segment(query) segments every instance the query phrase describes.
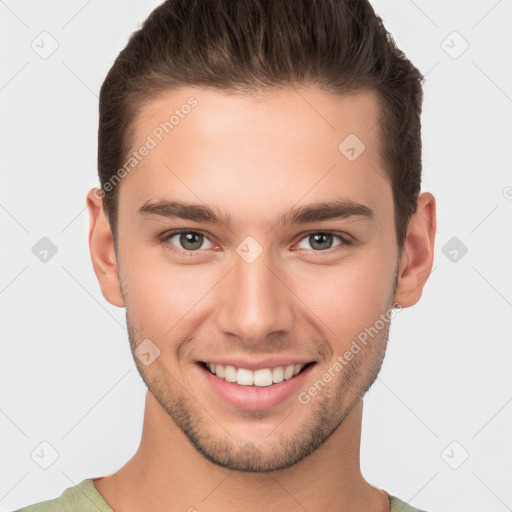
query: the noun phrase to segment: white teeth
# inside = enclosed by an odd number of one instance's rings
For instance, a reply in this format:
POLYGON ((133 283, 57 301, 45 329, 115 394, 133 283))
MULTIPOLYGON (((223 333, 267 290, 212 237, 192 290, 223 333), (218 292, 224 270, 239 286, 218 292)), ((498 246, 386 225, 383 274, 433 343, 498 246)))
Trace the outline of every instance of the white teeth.
POLYGON ((216 364, 215 367, 215 374, 220 378, 225 378, 225 369, 224 365, 218 364, 216 364))
POLYGON ((253 371, 249 369, 241 368, 236 368, 231 365, 226 365, 211 363, 207 363, 206 365, 212 373, 225 380, 232 383, 236 383, 242 386, 253 386, 264 387, 279 383, 284 380, 288 380, 295 376, 304 368, 305 364, 293 364, 285 366, 280 366, 272 368, 264 368, 253 371))
POLYGON ((286 367, 284 371, 284 379, 287 380, 293 377, 294 369, 294 365, 290 365, 286 367))
POLYGON ((251 386, 253 385, 254 381, 254 375, 252 371, 247 369, 241 368, 239 368, 237 372, 236 382, 240 385, 251 386))
POLYGON ((272 377, 273 383, 279 383, 283 381, 284 379, 284 372, 283 367, 275 367, 272 372, 272 377))
POLYGON ((226 381, 231 382, 236 382, 237 378, 237 371, 235 367, 230 365, 226 365, 225 368, 225 375, 224 377, 226 381))
POLYGON ((254 378, 253 376, 254 385, 263 387, 264 386, 268 386, 272 385, 273 381, 272 372, 270 369, 266 368, 264 369, 260 369, 253 372, 254 378))

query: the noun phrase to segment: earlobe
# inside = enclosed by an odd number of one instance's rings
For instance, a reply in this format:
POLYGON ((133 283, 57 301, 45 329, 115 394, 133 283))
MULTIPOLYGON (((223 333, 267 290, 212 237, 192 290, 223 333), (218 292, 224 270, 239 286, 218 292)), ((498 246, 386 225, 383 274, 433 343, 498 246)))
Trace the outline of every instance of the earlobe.
POLYGON ((87 193, 87 206, 89 214, 89 245, 92 264, 100 286, 103 295, 108 302, 116 306, 121 307, 125 306, 118 275, 118 265, 114 248, 113 235, 103 209, 103 203, 99 189, 93 188, 87 193))
POLYGON ((409 307, 417 303, 421 297, 424 286, 431 272, 433 263, 436 226, 436 205, 434 196, 426 191, 419 196, 417 210, 411 217, 408 227, 406 239, 400 258, 399 269, 394 301, 404 307, 409 307))

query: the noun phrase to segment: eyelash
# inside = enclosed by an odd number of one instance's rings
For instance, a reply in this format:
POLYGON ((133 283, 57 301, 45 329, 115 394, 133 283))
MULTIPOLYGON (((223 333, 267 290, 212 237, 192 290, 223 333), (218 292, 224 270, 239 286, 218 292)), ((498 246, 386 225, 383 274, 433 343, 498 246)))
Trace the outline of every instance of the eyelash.
MULTIPOLYGON (((184 234, 196 234, 204 236, 209 242, 210 240, 208 234, 200 230, 177 230, 166 232, 159 237, 160 241, 170 250, 177 253, 192 256, 203 250, 200 249, 192 251, 177 248, 169 242, 169 239, 177 235, 184 234)), ((299 243, 306 238, 312 235, 319 234, 328 234, 338 238, 341 242, 340 244, 325 250, 318 250, 310 249, 309 251, 318 254, 324 253, 329 254, 344 246, 348 246, 353 245, 354 242, 344 233, 332 231, 311 231, 302 235, 298 242, 299 243)))

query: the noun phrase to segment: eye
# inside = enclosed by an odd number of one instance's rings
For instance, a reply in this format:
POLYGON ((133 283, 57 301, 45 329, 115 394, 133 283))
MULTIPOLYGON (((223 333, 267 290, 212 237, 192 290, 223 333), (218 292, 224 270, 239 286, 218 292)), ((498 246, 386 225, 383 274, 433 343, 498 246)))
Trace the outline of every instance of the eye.
POLYGON ((328 250, 334 247, 342 245, 350 245, 350 241, 346 238, 340 235, 330 232, 315 232, 311 233, 304 237, 298 245, 299 248, 308 249, 312 249, 317 252, 322 251, 328 250), (306 247, 302 245, 304 240, 306 243, 310 244, 310 247, 306 247), (334 245, 333 244, 334 239, 340 240, 340 242, 334 245))
POLYGON ((211 248, 216 246, 202 233, 197 231, 176 231, 163 235, 162 241, 175 247, 182 252, 197 252, 198 250, 211 248), (204 246, 205 242, 209 242, 210 246, 204 246))
MULTIPOLYGON (((202 250, 213 249, 218 246, 210 241, 206 234, 199 231, 185 230, 169 232, 162 235, 161 241, 172 250, 183 253, 193 253, 202 250)), ((301 239, 297 247, 303 249, 312 250, 315 252, 328 252, 329 250, 339 246, 346 246, 351 244, 349 238, 333 232, 313 232, 308 234, 301 239), (335 243, 337 239, 339 243, 335 243)))

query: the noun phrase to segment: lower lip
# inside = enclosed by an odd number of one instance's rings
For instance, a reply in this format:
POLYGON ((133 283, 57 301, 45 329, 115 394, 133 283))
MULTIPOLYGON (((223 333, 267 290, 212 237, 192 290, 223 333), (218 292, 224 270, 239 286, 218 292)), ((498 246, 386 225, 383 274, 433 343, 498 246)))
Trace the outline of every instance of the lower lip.
POLYGON ((297 395, 307 376, 315 365, 311 365, 300 373, 290 379, 268 386, 263 387, 253 386, 244 386, 229 382, 216 376, 199 364, 198 365, 208 384, 214 391, 218 395, 224 400, 230 404, 238 408, 248 410, 259 410, 268 409, 277 405, 289 398, 297 395))

